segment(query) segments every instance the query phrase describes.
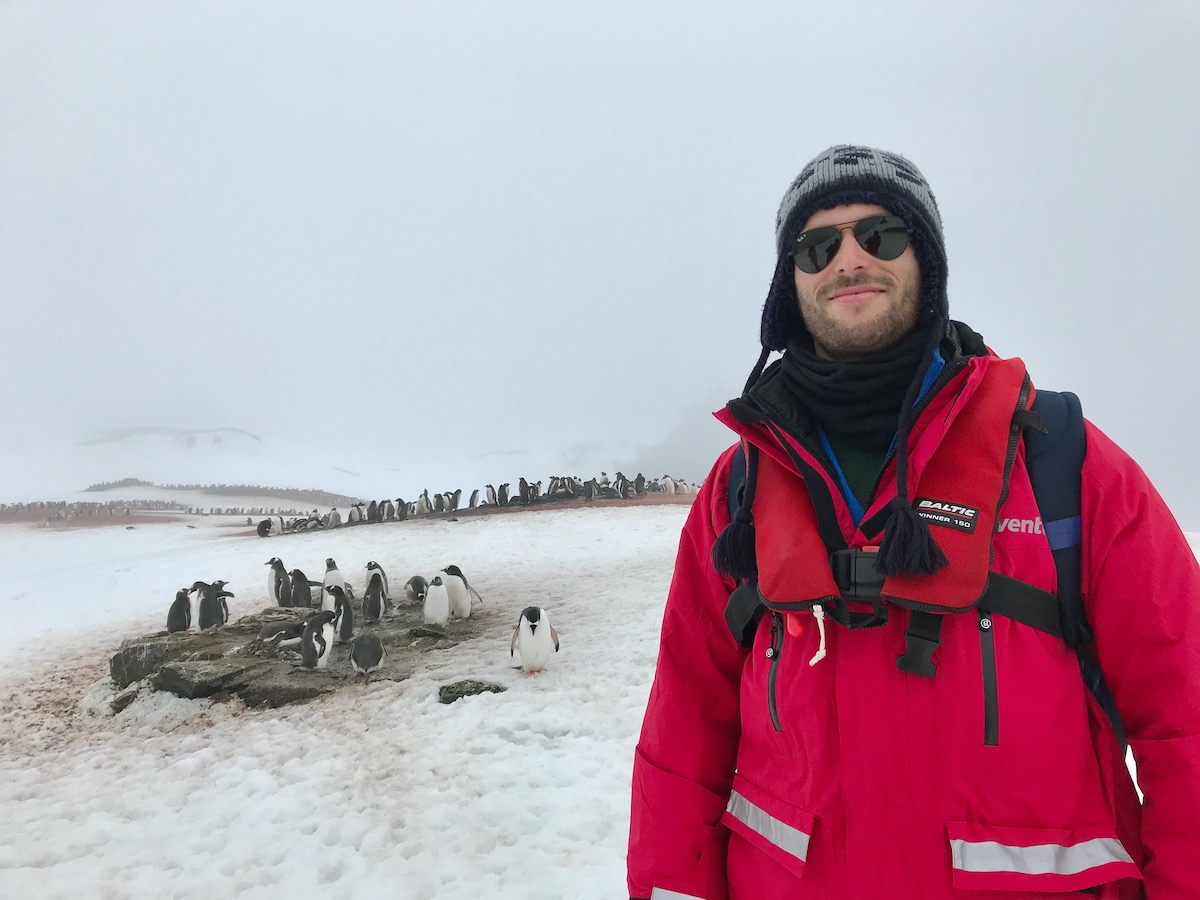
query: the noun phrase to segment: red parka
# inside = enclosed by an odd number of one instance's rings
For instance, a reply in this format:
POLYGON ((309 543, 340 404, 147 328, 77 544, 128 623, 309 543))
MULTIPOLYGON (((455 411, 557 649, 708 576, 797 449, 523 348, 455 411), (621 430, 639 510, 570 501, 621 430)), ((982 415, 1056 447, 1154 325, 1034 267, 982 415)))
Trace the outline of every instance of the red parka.
MULTIPOLYGON (((822 637, 811 614, 791 614, 787 629, 769 614, 759 624, 753 649, 742 649, 725 623, 725 608, 735 584, 713 570, 713 541, 730 521, 728 487, 733 447, 718 460, 697 497, 683 531, 664 618, 657 669, 634 762, 628 876, 630 897, 756 900, 924 900, 1074 897, 1168 900, 1200 898, 1200 566, 1168 509, 1139 467, 1095 426, 1086 423, 1087 454, 1082 473, 1082 591, 1099 661, 1121 714, 1145 798, 1140 807, 1110 723, 1082 682, 1077 656, 1061 639, 1000 615, 984 620, 972 610, 945 616, 933 678, 916 677, 895 666, 906 645, 907 610, 894 607, 885 626, 855 631, 825 624, 826 657, 811 664, 822 637), (984 666, 993 665, 999 724, 998 741, 985 742, 984 666), (980 651, 986 626, 994 659, 980 651)), ((993 526, 990 570, 1053 592, 1055 568, 1019 446, 993 526)), ((970 443, 963 433, 980 385, 1002 361, 979 356, 940 390, 909 434, 909 461, 920 497, 922 472, 949 472, 946 457, 970 443)), ((788 527, 800 541, 812 520, 810 509, 785 522, 769 499, 754 506, 759 538, 759 569, 785 581, 796 561, 764 559, 764 547, 785 547, 788 527)), ((767 426, 741 424, 725 411, 717 416, 758 449, 770 479, 799 478, 796 463, 767 426)), ((793 442, 792 451, 826 478, 842 535, 851 548, 867 546, 834 482, 815 455, 793 442)), ((889 462, 864 522, 885 506, 896 494, 895 465, 889 462)))

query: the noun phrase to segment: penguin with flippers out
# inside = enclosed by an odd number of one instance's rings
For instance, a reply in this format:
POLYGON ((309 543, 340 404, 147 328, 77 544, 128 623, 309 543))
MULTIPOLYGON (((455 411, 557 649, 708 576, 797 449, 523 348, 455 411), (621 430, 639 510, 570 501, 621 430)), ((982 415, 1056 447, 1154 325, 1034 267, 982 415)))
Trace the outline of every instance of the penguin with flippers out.
POLYGON ((550 625, 548 613, 543 609, 531 606, 524 609, 514 630, 510 647, 510 657, 520 651, 521 667, 527 677, 544 669, 552 654, 559 651, 559 640, 556 630, 550 625))

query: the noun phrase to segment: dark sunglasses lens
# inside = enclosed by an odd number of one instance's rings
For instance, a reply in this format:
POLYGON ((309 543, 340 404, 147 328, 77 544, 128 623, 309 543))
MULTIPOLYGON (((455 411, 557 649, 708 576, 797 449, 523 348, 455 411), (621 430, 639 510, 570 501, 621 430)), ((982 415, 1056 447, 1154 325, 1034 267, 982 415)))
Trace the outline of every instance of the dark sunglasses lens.
POLYGON ((861 247, 873 256, 882 260, 892 260, 897 258, 904 252, 909 242, 908 232, 903 220, 895 216, 877 216, 864 219, 856 224, 854 230, 855 237, 861 247))
POLYGON ((836 255, 841 244, 841 231, 831 226, 813 229, 800 235, 793 248, 792 253, 795 264, 800 270, 809 274, 814 274, 823 270, 836 255))

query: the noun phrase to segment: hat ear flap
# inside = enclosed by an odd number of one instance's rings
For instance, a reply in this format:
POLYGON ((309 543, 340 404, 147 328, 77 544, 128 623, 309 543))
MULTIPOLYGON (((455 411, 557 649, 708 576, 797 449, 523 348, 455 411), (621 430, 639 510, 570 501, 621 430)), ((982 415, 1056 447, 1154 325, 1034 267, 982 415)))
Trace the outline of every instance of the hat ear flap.
POLYGON ((782 253, 779 258, 764 307, 760 330, 760 342, 764 349, 783 352, 787 347, 788 342, 798 331, 803 332, 805 327, 800 313, 794 278, 794 264, 790 253, 782 253))

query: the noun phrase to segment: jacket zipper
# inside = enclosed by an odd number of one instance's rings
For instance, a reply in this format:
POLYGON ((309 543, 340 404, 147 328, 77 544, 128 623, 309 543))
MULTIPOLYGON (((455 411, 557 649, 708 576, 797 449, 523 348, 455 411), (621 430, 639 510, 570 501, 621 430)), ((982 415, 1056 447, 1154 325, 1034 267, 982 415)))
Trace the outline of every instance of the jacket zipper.
POLYGON ((776 700, 776 683, 778 667, 783 645, 786 629, 781 612, 771 611, 771 617, 770 636, 771 642, 769 647, 766 651, 766 656, 770 662, 768 681, 768 706, 773 726, 776 732, 783 732, 779 716, 776 700))
POLYGON ((979 609, 978 613, 982 663, 984 714, 984 745, 989 746, 998 746, 998 702, 995 653, 993 629, 993 621, 989 613, 979 609))

